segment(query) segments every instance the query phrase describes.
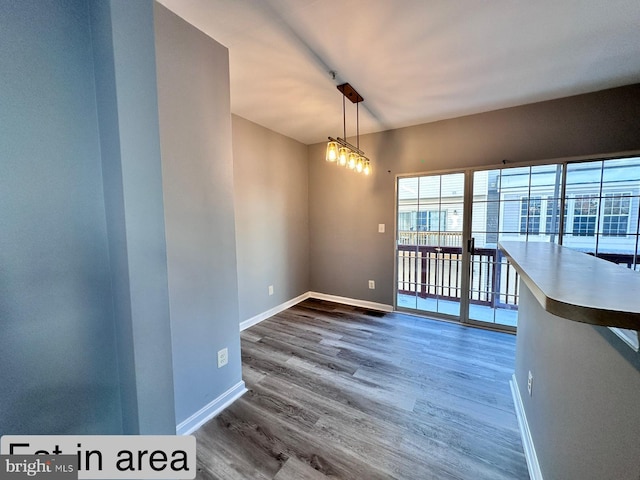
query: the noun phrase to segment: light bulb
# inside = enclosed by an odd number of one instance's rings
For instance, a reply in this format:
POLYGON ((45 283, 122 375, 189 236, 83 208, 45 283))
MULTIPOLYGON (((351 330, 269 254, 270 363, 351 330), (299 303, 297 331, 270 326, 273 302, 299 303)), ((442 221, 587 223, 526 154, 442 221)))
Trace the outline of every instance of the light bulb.
POLYGON ((339 148, 338 159, 338 165, 343 166, 347 165, 349 153, 350 152, 348 148, 346 147, 341 147, 339 148))
POLYGON ((365 157, 363 172, 366 175, 370 175, 372 170, 371 169, 370 160, 366 158, 365 157))
POLYGON ((358 173, 361 173, 363 170, 364 166, 364 162, 362 157, 358 156, 358 157, 355 168, 358 173))
POLYGON ((326 156, 326 161, 330 162, 334 162, 337 160, 338 156, 338 146, 337 142, 333 141, 329 141, 327 145, 326 156))
POLYGON ((354 169, 355 169, 358 158, 359 157, 357 153, 353 152, 352 151, 349 155, 348 160, 348 168, 353 170, 354 169))

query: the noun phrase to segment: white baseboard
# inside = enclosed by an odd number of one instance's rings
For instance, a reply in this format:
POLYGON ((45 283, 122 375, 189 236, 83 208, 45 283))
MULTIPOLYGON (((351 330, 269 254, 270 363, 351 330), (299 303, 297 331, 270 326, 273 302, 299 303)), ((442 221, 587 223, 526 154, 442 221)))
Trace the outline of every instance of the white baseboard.
POLYGON ((177 435, 188 435, 192 433, 205 423, 216 416, 240 397, 247 392, 244 381, 240 381, 235 385, 201 409, 179 424, 176 428, 177 435))
POLYGON ((393 312, 393 306, 374 302, 367 301, 332 295, 315 292, 309 292, 309 297, 311 298, 323 300, 365 308, 375 310, 386 312, 393 312))
POLYGON ((240 332, 263 321, 309 298, 323 300, 380 311, 389 312, 393 312, 393 306, 385 304, 326 294, 310 291, 281 304, 257 315, 240 323, 240 332))
POLYGON ((264 320, 285 310, 309 298, 309 291, 303 294, 279 305, 257 315, 251 318, 240 323, 240 332, 263 321, 264 320))
POLYGON ((530 430, 528 424, 522 400, 515 376, 514 374, 510 383, 514 404, 522 439, 524 452, 531 480, 543 480, 541 471, 530 430))

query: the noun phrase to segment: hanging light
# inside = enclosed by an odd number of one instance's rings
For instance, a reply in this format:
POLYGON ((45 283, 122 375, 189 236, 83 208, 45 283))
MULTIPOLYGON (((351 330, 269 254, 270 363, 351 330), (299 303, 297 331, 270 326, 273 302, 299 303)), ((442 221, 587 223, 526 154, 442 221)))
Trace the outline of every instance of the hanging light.
POLYGON ((338 160, 338 164, 341 166, 346 166, 348 162, 348 158, 350 153, 349 147, 341 146, 339 149, 338 160))
POLYGON ((349 155, 348 160, 348 168, 352 170, 355 169, 359 155, 356 153, 352 151, 349 155))
POLYGON ((335 162, 338 158, 338 143, 334 141, 330 141, 327 145, 326 156, 326 161, 331 162, 335 162))
POLYGON ((365 175, 369 175, 372 173, 370 161, 369 159, 365 157, 364 159, 364 163, 363 172, 365 175))
MULTIPOLYGON (((327 145, 326 154, 325 158, 327 162, 335 162, 340 166, 345 166, 352 170, 366 175, 370 175, 372 171, 370 161, 359 148, 359 103, 363 101, 363 97, 358 94, 350 84, 347 83, 336 86, 343 93, 343 138, 336 138, 328 137, 329 141, 327 145), (356 147, 346 141, 346 121, 345 98, 349 98, 351 102, 356 104, 356 119, 357 123, 356 142, 356 147)), ((335 80, 335 72, 332 72, 333 77, 335 80)))

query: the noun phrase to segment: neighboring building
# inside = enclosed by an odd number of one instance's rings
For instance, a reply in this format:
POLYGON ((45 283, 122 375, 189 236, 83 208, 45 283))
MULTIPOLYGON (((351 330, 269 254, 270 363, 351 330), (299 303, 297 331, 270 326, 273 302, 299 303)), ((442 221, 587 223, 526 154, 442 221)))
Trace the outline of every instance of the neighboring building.
MULTIPOLYGON (((640 158, 573 163, 567 165, 566 180, 563 187, 563 164, 557 164, 476 171, 473 176, 472 235, 475 239, 476 247, 494 248, 499 240, 559 242, 559 235, 563 233, 562 245, 590 253, 633 257, 638 247, 638 227, 640 204, 640 158)), ((461 246, 464 176, 460 174, 449 180, 449 184, 438 183, 439 177, 415 177, 402 179, 398 195, 398 243, 440 246, 461 246)))

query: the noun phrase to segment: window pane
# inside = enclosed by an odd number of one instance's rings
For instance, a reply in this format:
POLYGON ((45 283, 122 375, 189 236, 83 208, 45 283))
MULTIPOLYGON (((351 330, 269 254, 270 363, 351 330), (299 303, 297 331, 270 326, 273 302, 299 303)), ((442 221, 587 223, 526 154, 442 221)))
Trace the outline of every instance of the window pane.
POLYGON ((592 161, 590 162, 572 163, 567 166, 567 177, 566 182, 568 194, 583 193, 585 189, 591 190, 599 194, 602 175, 603 161, 592 161))
POLYGON ((598 210, 598 197, 594 194, 588 195, 575 195, 574 199, 572 232, 574 236, 594 236, 596 231, 598 210))
MULTIPOLYGON (((559 233, 560 229, 560 214, 561 198, 548 197, 546 198, 545 219, 545 233, 548 235, 554 235, 559 233)), ((563 231, 566 231, 568 209, 567 211, 567 205, 565 202, 564 210, 563 231)))
POLYGON ((551 194, 556 197, 560 197, 560 189, 562 181, 562 164, 552 164, 550 165, 541 165, 531 167, 531 191, 532 195, 539 192, 556 192, 551 194))
POLYGON ((631 182, 636 184, 640 184, 640 158, 626 158, 624 159, 617 159, 604 161, 603 179, 604 191, 608 188, 611 188, 621 184, 627 184, 631 182))
POLYGON ((603 227, 602 232, 604 236, 626 236, 628 232, 628 228, 631 200, 630 193, 605 193, 603 212, 603 227))
POLYGON ((522 197, 520 205, 520 226, 519 231, 521 235, 527 234, 536 235, 540 234, 540 229, 541 209, 542 201, 540 196, 534 197, 522 197))
POLYGON ((440 197, 440 177, 438 174, 433 176, 419 177, 418 181, 419 183, 419 195, 422 203, 424 202, 429 203, 438 202, 440 197))
POLYGON ((398 181, 398 199, 400 203, 417 203, 419 198, 418 191, 418 179, 414 177, 410 178, 400 178, 398 181))
MULTIPOLYGON (((441 231, 446 232, 450 232, 451 236, 456 236, 461 237, 463 224, 462 219, 463 207, 462 203, 444 203, 440 205, 439 218, 436 219, 439 223, 441 231)), ((459 241, 456 245, 462 245, 459 241)))

